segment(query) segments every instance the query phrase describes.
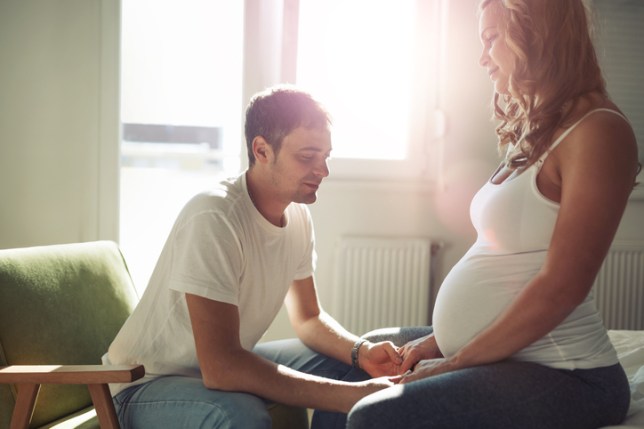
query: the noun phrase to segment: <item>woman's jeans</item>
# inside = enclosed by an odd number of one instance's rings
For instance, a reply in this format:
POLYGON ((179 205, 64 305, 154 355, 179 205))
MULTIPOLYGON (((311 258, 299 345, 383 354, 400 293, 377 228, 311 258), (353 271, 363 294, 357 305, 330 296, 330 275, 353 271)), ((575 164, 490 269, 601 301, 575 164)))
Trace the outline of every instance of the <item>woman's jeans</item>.
POLYGON ((630 390, 627 378, 621 365, 585 370, 559 370, 532 363, 507 361, 450 372, 382 390, 364 398, 356 404, 349 414, 347 429, 389 429, 394 428, 417 429, 511 429, 593 429, 621 423, 625 417, 630 403, 630 390))

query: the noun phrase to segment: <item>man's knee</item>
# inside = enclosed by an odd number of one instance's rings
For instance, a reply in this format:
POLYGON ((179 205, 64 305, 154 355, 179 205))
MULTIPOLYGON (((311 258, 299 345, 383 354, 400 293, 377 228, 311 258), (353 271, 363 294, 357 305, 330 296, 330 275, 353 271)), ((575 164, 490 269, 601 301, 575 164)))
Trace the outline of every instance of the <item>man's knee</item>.
POLYGON ((185 377, 170 376, 158 378, 142 385, 133 387, 119 394, 115 403, 123 428, 149 427, 190 428, 194 427, 220 429, 255 428, 270 429, 272 424, 270 415, 264 400, 254 395, 238 392, 226 392, 207 389, 200 379, 185 377))

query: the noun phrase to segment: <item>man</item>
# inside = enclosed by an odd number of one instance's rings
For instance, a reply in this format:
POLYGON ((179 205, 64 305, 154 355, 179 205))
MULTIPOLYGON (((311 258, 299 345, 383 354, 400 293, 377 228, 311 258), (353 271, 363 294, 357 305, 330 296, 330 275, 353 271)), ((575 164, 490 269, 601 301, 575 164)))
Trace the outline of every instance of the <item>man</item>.
POLYGON ((313 275, 315 253, 312 221, 306 204, 315 203, 317 189, 328 174, 327 160, 332 149, 328 115, 310 95, 284 86, 255 95, 247 108, 245 130, 250 168, 238 177, 222 182, 212 191, 195 196, 182 210, 168 238, 141 301, 112 343, 104 360, 111 364, 140 363, 146 366, 146 377, 136 384, 111 386, 122 427, 211 427, 268 428, 272 425, 263 399, 340 413, 316 413, 313 424, 320 427, 343 426, 344 414, 363 396, 392 385, 392 379, 380 376, 396 374, 401 359, 390 342, 369 343, 346 331, 319 306, 313 275), (290 319, 299 339, 256 345, 285 302, 290 319), (377 379, 368 380, 365 373, 356 376, 351 366, 358 366, 377 379), (335 380, 364 379, 355 383, 335 380))

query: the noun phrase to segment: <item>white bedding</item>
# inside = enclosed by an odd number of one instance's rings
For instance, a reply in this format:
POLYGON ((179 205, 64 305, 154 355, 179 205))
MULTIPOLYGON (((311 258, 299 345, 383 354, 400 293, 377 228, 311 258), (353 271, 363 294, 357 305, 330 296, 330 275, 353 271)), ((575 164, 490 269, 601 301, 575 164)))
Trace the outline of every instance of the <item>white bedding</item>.
POLYGON ((631 388, 631 403, 626 421, 622 425, 616 426, 608 426, 601 429, 627 429, 644 428, 644 331, 611 330, 609 333, 610 338, 617 351, 619 359, 626 372, 630 382, 631 388))

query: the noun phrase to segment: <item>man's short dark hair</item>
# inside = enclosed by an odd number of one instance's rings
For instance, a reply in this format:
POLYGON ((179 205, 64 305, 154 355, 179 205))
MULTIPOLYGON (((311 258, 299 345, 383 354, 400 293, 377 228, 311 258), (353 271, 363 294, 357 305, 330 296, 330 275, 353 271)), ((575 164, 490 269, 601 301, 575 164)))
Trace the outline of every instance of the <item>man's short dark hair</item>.
POLYGON ((290 86, 278 86, 267 89, 253 96, 246 110, 245 125, 245 135, 250 166, 254 165, 255 159, 252 149, 252 142, 256 137, 261 136, 271 145, 275 154, 279 152, 284 137, 300 126, 311 129, 328 129, 331 122, 330 117, 321 104, 308 93, 290 86))

